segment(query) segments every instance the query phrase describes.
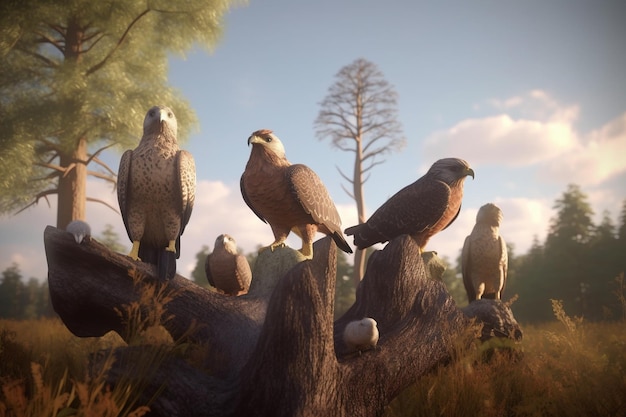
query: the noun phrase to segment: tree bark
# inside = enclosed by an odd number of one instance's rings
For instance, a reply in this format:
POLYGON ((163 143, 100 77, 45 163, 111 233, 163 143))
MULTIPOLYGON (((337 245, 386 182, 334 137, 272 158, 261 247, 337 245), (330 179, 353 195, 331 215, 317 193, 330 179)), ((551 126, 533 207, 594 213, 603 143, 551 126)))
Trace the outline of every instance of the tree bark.
MULTIPOLYGON (((260 252, 253 271, 253 286, 247 295, 231 297, 209 291, 178 275, 164 283, 159 283, 153 267, 112 252, 92 238, 78 245, 68 233, 48 226, 44 239, 49 268, 49 284, 53 306, 67 327, 77 336, 100 336, 111 330, 125 336, 124 322, 115 311, 141 298, 142 285, 157 285, 172 294, 165 307, 168 318, 161 323, 175 339, 180 337, 207 350, 203 366, 195 367, 177 357, 166 358, 155 370, 145 394, 147 398, 168 382, 151 405, 152 415, 221 416, 381 416, 388 403, 404 389, 438 365, 449 360, 455 340, 471 322, 455 305, 442 283, 429 279, 417 246, 409 236, 398 237, 370 257, 366 273, 358 289, 355 304, 340 318, 333 323, 333 309, 335 289, 336 247, 329 237, 314 243, 314 259, 301 262, 290 248, 260 252), (348 322, 371 316, 378 324, 380 338, 377 349, 354 353, 347 350, 341 335, 348 322)), ((118 360, 108 376, 112 382, 131 371, 132 361, 118 360)), ((115 352, 120 358, 133 353, 130 347, 115 352)))
POLYGON ((57 220, 57 228, 64 229, 72 220, 85 220, 86 191, 87 169, 85 162, 87 159, 87 144, 86 139, 82 138, 78 140, 76 147, 70 155, 61 155, 60 162, 60 166, 67 169, 73 164, 75 164, 73 168, 68 170, 65 174, 60 176, 58 180, 58 197, 57 220))

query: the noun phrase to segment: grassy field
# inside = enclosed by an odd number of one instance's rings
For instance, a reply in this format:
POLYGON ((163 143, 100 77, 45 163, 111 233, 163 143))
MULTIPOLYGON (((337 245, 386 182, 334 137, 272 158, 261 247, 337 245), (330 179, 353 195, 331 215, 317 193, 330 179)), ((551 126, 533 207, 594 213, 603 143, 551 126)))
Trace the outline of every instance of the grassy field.
MULTIPOLYGON (((440 368, 403 392, 387 409, 386 417, 417 416, 626 416, 626 321, 590 323, 567 316, 559 303, 553 305, 556 321, 539 326, 523 326, 525 340, 512 351, 504 349, 486 359, 491 346, 474 344, 469 348, 458 348, 453 354, 455 360, 450 365, 440 368)), ((0 321, 0 416, 115 416, 120 415, 141 416, 149 410, 145 405, 136 403, 137 386, 130 382, 126 386, 106 387, 104 374, 88 376, 85 370, 89 355, 107 348, 126 345, 120 337, 112 333, 100 338, 78 338, 72 335, 59 320, 47 319, 34 321, 0 321)), ((154 346, 175 346, 174 342, 156 332, 149 336, 154 346)), ((153 356, 147 366, 155 365, 159 357, 153 356)), ((166 350, 166 354, 175 354, 173 350, 166 350)))
POLYGON ((491 356, 485 353, 491 352, 489 344, 477 345, 453 353, 457 360, 424 378, 397 397, 388 408, 385 417, 435 416, 626 416, 626 321, 590 323, 566 315, 558 301, 553 301, 553 309, 557 320, 540 326, 523 326, 524 338, 520 346, 513 350, 503 349, 491 356))

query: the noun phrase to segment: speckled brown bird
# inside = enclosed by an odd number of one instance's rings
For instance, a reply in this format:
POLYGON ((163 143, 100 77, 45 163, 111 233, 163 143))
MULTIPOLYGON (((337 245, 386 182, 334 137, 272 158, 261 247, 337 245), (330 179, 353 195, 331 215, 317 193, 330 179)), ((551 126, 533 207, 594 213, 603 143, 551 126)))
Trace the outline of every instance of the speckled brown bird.
POLYGON ((176 260, 180 255, 180 238, 190 218, 195 197, 196 175, 194 159, 190 153, 179 149, 177 138, 177 120, 172 110, 164 106, 154 106, 147 112, 143 124, 143 135, 139 144, 134 150, 127 150, 122 156, 119 166, 117 192, 121 212, 128 235, 132 242, 132 248, 128 257, 157 265, 160 279, 172 278, 176 272, 176 260))
POLYGON ((249 264, 245 256, 238 254, 236 242, 229 234, 222 234, 216 238, 214 250, 208 256, 205 263, 205 272, 209 283, 221 292, 227 295, 241 295, 247 293, 251 284, 252 274, 249 264))
POLYGON ((433 164, 426 174, 413 183, 403 188, 390 198, 374 212, 367 222, 347 228, 344 233, 354 236, 354 243, 360 250, 378 243, 383 243, 403 234, 408 234, 416 241, 422 251, 431 237, 449 226, 456 218, 460 210, 463 194, 463 186, 466 176, 474 176, 474 172, 465 160, 455 158, 445 158, 437 161, 433 164))
POLYGON ((302 247, 300 251, 305 258, 311 259, 313 255, 313 240, 317 232, 331 236, 339 248, 348 253, 353 252, 341 233, 341 220, 336 208, 327 190, 315 172, 303 164, 292 164, 286 159, 284 146, 271 130, 260 130, 253 133, 248 139, 248 145, 252 145, 252 150, 240 183, 243 199, 256 215, 271 226, 275 241, 266 248, 274 249, 285 245, 285 241, 291 230, 302 239, 302 247))
POLYGON ((462 251, 462 275, 469 302, 482 298, 500 299, 506 283, 508 264, 508 257, 506 244, 499 231, 503 216, 501 209, 492 203, 487 203, 480 208, 477 214, 476 223, 470 235, 466 237, 462 251))

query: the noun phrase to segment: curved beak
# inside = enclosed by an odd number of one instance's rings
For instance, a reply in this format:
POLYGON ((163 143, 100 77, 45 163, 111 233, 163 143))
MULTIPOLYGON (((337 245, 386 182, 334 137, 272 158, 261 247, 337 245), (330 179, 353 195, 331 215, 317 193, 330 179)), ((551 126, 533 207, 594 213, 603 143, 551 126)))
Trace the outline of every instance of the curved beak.
POLYGON ((249 137, 247 141, 248 146, 255 143, 262 143, 262 140, 257 136, 253 135, 249 137))
POLYGON ((471 176, 474 180, 475 175, 474 170, 472 168, 468 168, 465 173, 466 175, 467 176, 471 176))

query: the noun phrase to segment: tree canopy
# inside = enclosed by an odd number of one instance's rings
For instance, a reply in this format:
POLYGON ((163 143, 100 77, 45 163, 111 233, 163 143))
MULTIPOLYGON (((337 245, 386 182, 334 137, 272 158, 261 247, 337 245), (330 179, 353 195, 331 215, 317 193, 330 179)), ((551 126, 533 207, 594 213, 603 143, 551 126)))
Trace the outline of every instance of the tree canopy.
POLYGON ((146 111, 154 104, 168 104, 176 113, 179 123, 179 138, 186 138, 197 123, 195 114, 181 94, 167 84, 167 62, 169 54, 182 54, 194 45, 210 48, 218 41, 222 28, 221 19, 229 7, 231 0, 206 0, 171 2, 164 0, 106 0, 95 2, 87 0, 71 0, 62 2, 47 0, 8 0, 0 6, 0 116, 4 126, 0 133, 0 213, 7 213, 53 194, 58 195, 57 227, 64 227, 71 220, 84 217, 86 178, 88 174, 115 182, 115 173, 99 159, 100 152, 109 147, 125 148, 134 147, 141 135, 143 119, 146 111), (96 167, 88 171, 87 165, 96 167))

